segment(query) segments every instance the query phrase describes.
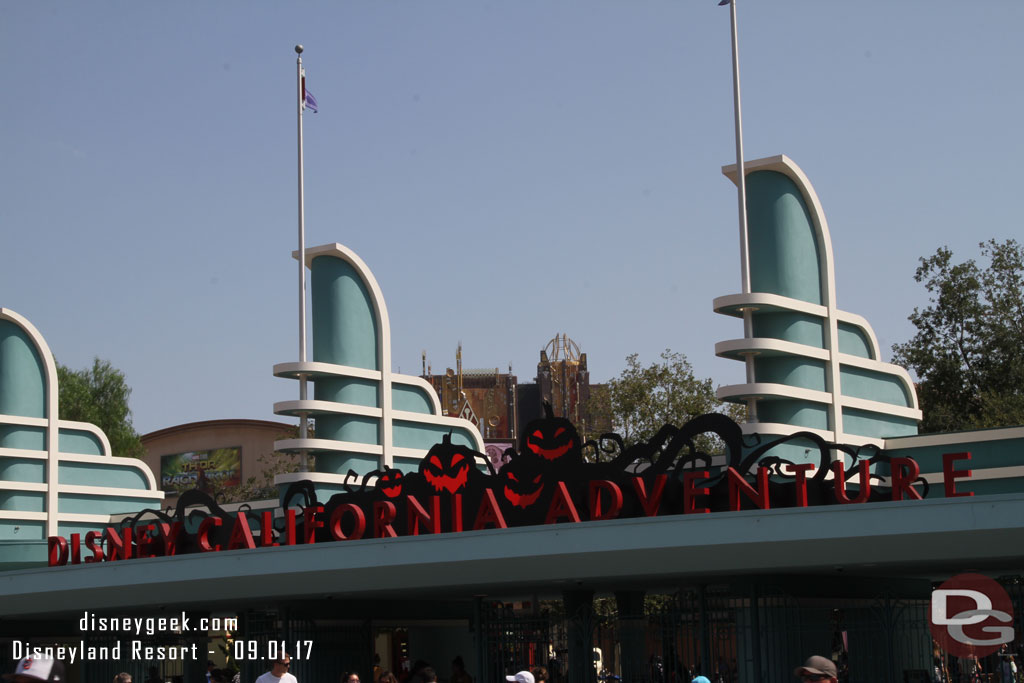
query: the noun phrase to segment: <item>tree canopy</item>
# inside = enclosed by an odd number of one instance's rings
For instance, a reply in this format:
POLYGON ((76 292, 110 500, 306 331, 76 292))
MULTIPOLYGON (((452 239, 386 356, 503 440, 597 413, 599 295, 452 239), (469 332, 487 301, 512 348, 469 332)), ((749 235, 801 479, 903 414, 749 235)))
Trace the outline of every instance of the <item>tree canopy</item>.
POLYGON ((723 411, 723 403, 716 398, 715 389, 710 379, 700 379, 695 376, 691 365, 684 354, 667 349, 660 354, 660 359, 645 367, 641 364, 638 354, 631 354, 626 359, 626 366, 619 376, 609 381, 607 386, 613 429, 622 437, 625 444, 629 445, 650 439, 666 424, 680 426, 697 416, 711 412, 724 412, 735 419, 742 419, 743 407, 730 405, 723 411))
POLYGON ((913 278, 928 290, 930 304, 924 309, 915 308, 909 319, 919 331, 906 343, 893 345, 894 362, 910 368, 918 378, 918 394, 923 414, 922 432, 936 432, 1024 424, 1024 249, 1013 239, 1000 243, 994 240, 979 244, 982 255, 988 262, 983 268, 971 259, 954 264, 952 251, 944 247, 928 258, 922 258, 913 278))
POLYGON ((72 370, 58 363, 57 368, 59 388, 59 415, 61 419, 89 422, 101 428, 110 440, 113 455, 124 457, 143 457, 144 450, 139 436, 132 426, 131 411, 128 403, 131 390, 126 381, 124 373, 114 367, 107 361, 95 357, 92 367, 84 370, 72 370))

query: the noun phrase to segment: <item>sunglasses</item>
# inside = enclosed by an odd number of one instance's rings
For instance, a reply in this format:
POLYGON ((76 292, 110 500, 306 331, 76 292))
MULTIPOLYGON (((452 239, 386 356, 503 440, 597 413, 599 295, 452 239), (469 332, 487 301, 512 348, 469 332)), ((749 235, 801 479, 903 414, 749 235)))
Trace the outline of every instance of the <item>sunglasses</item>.
POLYGON ((816 682, 828 680, 832 677, 822 674, 804 674, 800 677, 805 681, 811 681, 816 682))
POLYGON ((290 661, 284 662, 286 661, 275 661, 274 663, 277 665, 286 666, 284 667, 289 667, 291 662, 290 661))

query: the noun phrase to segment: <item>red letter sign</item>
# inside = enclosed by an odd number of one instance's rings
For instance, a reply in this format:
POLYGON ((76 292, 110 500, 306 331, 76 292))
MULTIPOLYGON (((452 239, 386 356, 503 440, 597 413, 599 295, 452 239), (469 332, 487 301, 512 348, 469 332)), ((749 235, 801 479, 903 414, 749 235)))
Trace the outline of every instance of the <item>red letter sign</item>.
POLYGON ((915 479, 919 478, 920 470, 919 465, 912 458, 892 458, 891 464, 892 482, 892 500, 897 501, 903 499, 903 494, 905 491, 910 499, 916 499, 920 500, 922 497, 911 485, 915 479), (904 468, 908 469, 905 473, 904 468))
POLYGON ((947 498, 958 497, 966 497, 973 496, 974 492, 957 492, 955 480, 959 478, 970 478, 972 475, 972 470, 968 469, 964 470, 957 470, 953 469, 954 462, 961 460, 972 460, 971 452, 962 452, 960 453, 949 453, 943 454, 943 468, 945 495, 947 498))

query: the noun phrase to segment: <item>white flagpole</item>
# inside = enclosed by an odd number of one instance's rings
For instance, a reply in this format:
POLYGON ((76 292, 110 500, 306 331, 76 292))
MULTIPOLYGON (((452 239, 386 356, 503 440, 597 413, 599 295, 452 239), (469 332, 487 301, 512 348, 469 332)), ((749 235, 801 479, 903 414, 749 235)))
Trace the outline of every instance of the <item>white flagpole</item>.
MULTIPOLYGON (((303 45, 296 45, 295 50, 297 54, 297 122, 298 146, 298 200, 299 308, 299 361, 304 364, 307 360, 306 319, 305 237, 304 230, 304 181, 303 158, 303 129, 302 120, 304 105, 303 78, 304 74, 301 56, 303 45)), ((308 437, 307 418, 306 412, 300 412, 299 438, 304 440, 308 437)), ((300 400, 304 402, 307 398, 307 375, 300 372, 299 379, 300 400)), ((303 450, 300 453, 302 471, 308 471, 308 460, 307 451, 303 450)))
MULTIPOLYGON (((751 293, 750 264, 748 249, 748 225, 747 220, 745 170, 743 160, 742 126, 740 88, 738 42, 737 17, 736 0, 729 0, 730 8, 731 24, 734 100, 737 182, 740 237, 741 275, 741 287, 743 295, 751 293)), ((748 339, 753 337, 751 308, 743 308, 744 337, 748 339)), ((745 359, 747 384, 753 384, 756 380, 753 356, 748 354, 745 359)), ((747 398, 747 422, 757 422, 756 398, 747 398)))

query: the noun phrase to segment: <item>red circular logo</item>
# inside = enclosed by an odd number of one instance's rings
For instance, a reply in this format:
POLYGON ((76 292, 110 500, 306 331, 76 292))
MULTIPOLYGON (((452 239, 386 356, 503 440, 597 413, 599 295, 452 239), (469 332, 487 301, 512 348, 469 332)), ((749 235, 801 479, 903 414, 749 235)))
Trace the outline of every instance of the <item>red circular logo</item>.
POLYGON ((974 656, 980 658, 996 652, 1002 644, 1012 642, 1014 638, 1012 601, 1004 588, 993 579, 979 574, 960 574, 949 579, 933 591, 929 611, 929 626, 933 637, 942 650, 959 658, 974 656))

